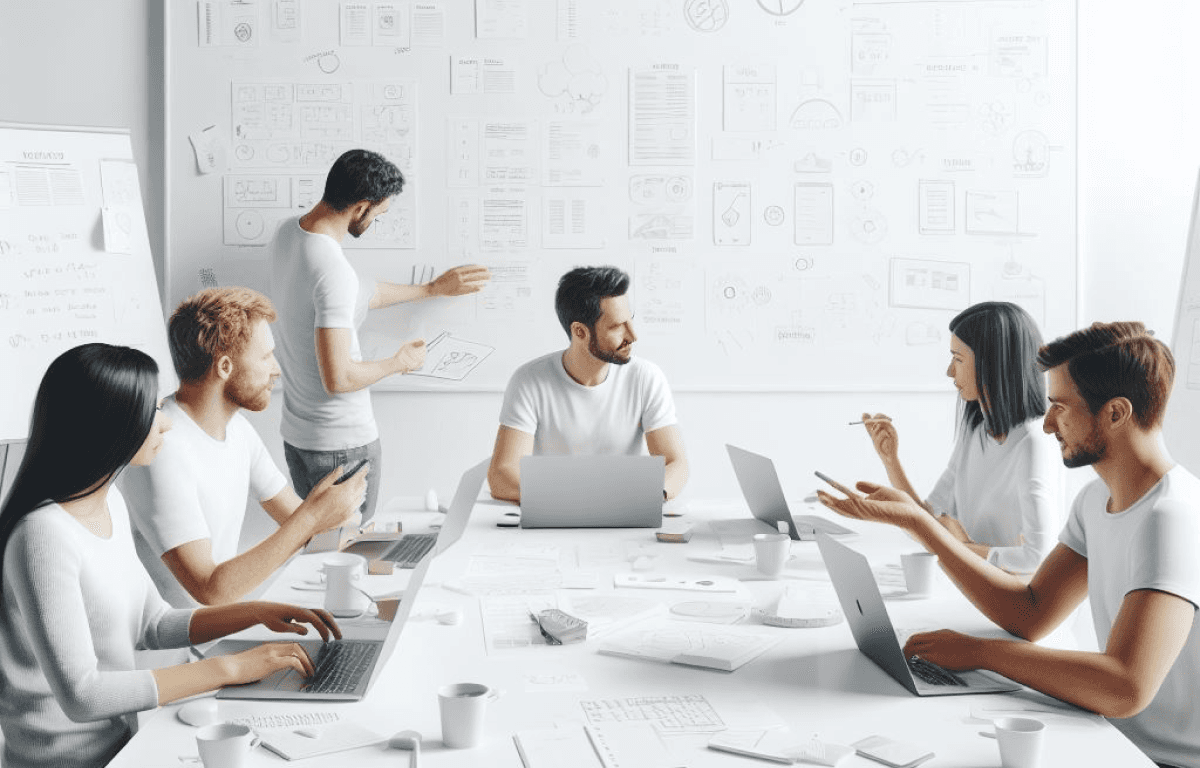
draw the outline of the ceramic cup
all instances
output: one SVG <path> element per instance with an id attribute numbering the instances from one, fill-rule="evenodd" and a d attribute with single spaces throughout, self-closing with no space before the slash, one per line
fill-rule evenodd
<path id="1" fill-rule="evenodd" d="M 909 596 L 927 596 L 932 592 L 934 583 L 935 571 L 937 560 L 936 555 L 928 552 L 919 552 L 901 554 L 901 563 Z"/>
<path id="2" fill-rule="evenodd" d="M 1036 719 L 1020 717 L 1007 717 L 994 720 L 995 731 L 1000 753 L 1002 768 L 1038 768 L 1041 762 L 1041 756 L 1046 728 L 1044 723 Z"/>
<path id="3" fill-rule="evenodd" d="M 247 758 L 251 750 L 259 744 L 261 740 L 247 725 L 223 723 L 204 726 L 196 734 L 197 747 L 202 764 L 206 768 L 242 768 L 247 762 Z"/>
<path id="4" fill-rule="evenodd" d="M 336 617 L 345 618 L 358 618 L 366 614 L 371 604 L 369 597 L 357 588 L 356 584 L 366 572 L 366 560 L 362 556 L 349 553 L 337 553 L 326 557 L 321 564 L 326 581 L 324 608 Z"/>
<path id="5" fill-rule="evenodd" d="M 781 576 L 790 553 L 790 537 L 785 533 L 754 534 L 753 540 L 757 569 L 765 575 L 774 578 Z"/>
<path id="6" fill-rule="evenodd" d="M 483 684 L 471 683 L 460 683 L 441 687 L 438 692 L 443 741 L 446 746 L 452 748 L 467 748 L 476 746 L 482 740 L 487 703 L 499 698 L 499 692 Z"/>

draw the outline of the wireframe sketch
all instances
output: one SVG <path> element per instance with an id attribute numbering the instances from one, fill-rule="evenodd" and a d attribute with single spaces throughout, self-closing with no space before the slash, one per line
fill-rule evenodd
<path id="1" fill-rule="evenodd" d="M 743 182 L 715 182 L 713 186 L 713 236 L 715 245 L 749 245 L 751 241 L 751 185 Z"/>
<path id="2" fill-rule="evenodd" d="M 919 259 L 893 258 L 890 262 L 890 281 L 889 302 L 890 306 L 926 309 L 963 310 L 970 304 L 971 265 L 967 263 Z"/>
<path id="3" fill-rule="evenodd" d="M 805 0 L 757 0 L 757 4 L 763 11 L 772 16 L 786 16 L 796 12 L 803 4 Z"/>
<path id="4" fill-rule="evenodd" d="M 566 50 L 560 59 L 544 65 L 538 70 L 538 86 L 542 93 L 555 101 L 556 108 L 559 112 L 568 113 L 587 114 L 600 104 L 607 90 L 608 83 L 600 64 L 583 45 L 573 45 Z"/>
<path id="5" fill-rule="evenodd" d="M 728 20 L 729 10 L 726 0 L 684 0 L 683 9 L 684 18 L 693 31 L 708 33 L 719 31 Z"/>
<path id="6" fill-rule="evenodd" d="M 488 345 L 459 338 L 444 332 L 427 345 L 425 365 L 407 375 L 420 376 L 456 381 L 462 381 L 494 351 L 494 347 Z"/>

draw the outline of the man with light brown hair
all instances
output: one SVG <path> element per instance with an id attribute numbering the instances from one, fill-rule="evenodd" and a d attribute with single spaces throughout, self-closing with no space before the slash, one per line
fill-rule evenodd
<path id="1" fill-rule="evenodd" d="M 821 502 L 847 516 L 896 524 L 930 549 L 966 596 L 996 624 L 1022 640 L 972 637 L 948 630 L 913 635 L 905 645 L 905 653 L 953 670 L 988 669 L 1035 689 L 1104 715 L 1159 766 L 1200 767 L 1200 725 L 1193 697 L 1200 684 L 1200 632 L 1195 627 L 1200 599 L 1200 564 L 1195 551 L 1200 538 L 1200 479 L 1166 455 L 1160 435 L 1176 368 L 1171 352 L 1138 322 L 1098 323 L 1043 346 L 1038 355 L 1039 366 L 1048 373 L 1048 407 L 1042 429 L 1057 436 L 1066 467 L 1092 466 L 1098 477 L 1078 493 L 1058 543 L 1028 583 L 975 557 L 904 492 L 860 481 L 859 492 L 843 500 L 819 491 Z M 1035 643 L 1067 618 L 1085 597 L 1090 599 L 1099 652 L 1090 653 L 1042 647 Z"/>
<path id="2" fill-rule="evenodd" d="M 172 359 L 181 382 L 176 394 L 165 398 L 162 408 L 174 424 L 155 463 L 145 467 L 130 467 L 122 478 L 138 553 L 163 597 L 177 607 L 224 604 L 239 599 L 262 583 L 317 533 L 348 523 L 365 496 L 365 470 L 341 484 L 333 485 L 346 467 L 336 468 L 320 481 L 303 503 L 273 462 L 260 438 L 239 410 L 261 411 L 269 405 L 273 384 L 280 375 L 270 326 L 277 314 L 266 296 L 244 287 L 206 289 L 184 301 L 172 314 L 167 328 Z M 280 527 L 245 553 L 237 552 L 249 492 Z"/>

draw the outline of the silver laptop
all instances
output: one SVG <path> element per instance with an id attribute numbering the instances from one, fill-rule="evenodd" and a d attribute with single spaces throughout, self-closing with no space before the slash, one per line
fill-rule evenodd
<path id="1" fill-rule="evenodd" d="M 317 672 L 307 679 L 293 669 L 280 670 L 257 682 L 222 688 L 216 696 L 222 699 L 328 700 L 358 700 L 365 696 L 375 682 L 399 640 L 402 629 L 410 616 L 419 591 L 434 556 L 430 552 L 413 571 L 394 618 L 388 625 L 382 639 L 344 639 L 323 643 L 320 639 L 294 641 L 306 649 Z M 207 653 L 206 657 L 230 655 L 260 646 L 263 642 L 251 641 L 222 640 Z"/>
<path id="2" fill-rule="evenodd" d="M 863 555 L 835 541 L 827 534 L 817 533 L 816 541 L 859 650 L 916 696 L 937 696 L 1019 691 L 1021 686 L 997 674 L 980 670 L 952 672 L 926 661 L 906 659 L 899 639 L 891 622 L 868 561 Z"/>
<path id="3" fill-rule="evenodd" d="M 454 497 L 441 524 L 440 530 L 428 533 L 406 534 L 396 538 L 392 535 L 384 539 L 377 539 L 370 533 L 349 541 L 340 551 L 361 555 L 368 560 L 387 560 L 402 568 L 414 568 L 427 553 L 436 547 L 437 554 L 443 552 L 461 538 L 478 497 L 490 462 L 489 458 L 469 469 L 461 477 Z"/>
<path id="4" fill-rule="evenodd" d="M 754 518 L 712 521 L 710 525 L 717 535 L 738 536 L 750 536 L 757 533 L 773 533 L 779 530 L 778 523 L 785 522 L 792 540 L 813 540 L 816 534 L 843 535 L 855 532 L 839 524 L 815 515 L 791 515 L 773 461 L 767 457 L 727 444 L 726 446 L 738 483 Z"/>
<path id="5" fill-rule="evenodd" d="M 525 456 L 520 461 L 521 523 L 522 528 L 661 527 L 665 468 L 663 456 L 620 456 Z"/>

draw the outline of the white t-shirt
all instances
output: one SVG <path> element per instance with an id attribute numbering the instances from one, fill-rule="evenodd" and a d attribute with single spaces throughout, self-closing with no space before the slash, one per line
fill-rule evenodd
<path id="1" fill-rule="evenodd" d="M 315 351 L 316 328 L 345 329 L 350 330 L 352 360 L 362 360 L 356 328 L 364 321 L 374 284 L 362 285 L 338 242 L 328 236 L 304 231 L 297 217 L 282 221 L 268 249 L 271 273 L 271 298 L 279 315 L 275 326 L 276 352 L 284 384 L 281 435 L 286 442 L 301 449 L 327 451 L 365 446 L 379 437 L 368 389 L 329 395 L 322 384 Z"/>
<path id="2" fill-rule="evenodd" d="M 236 557 L 249 493 L 259 502 L 276 496 L 288 483 L 271 458 L 259 435 L 240 412 L 234 415 L 227 426 L 225 441 L 214 439 L 200 428 L 171 396 L 164 400 L 164 412 L 174 421 L 157 456 L 150 466 L 128 466 L 121 481 L 135 529 L 134 538 L 138 554 L 162 596 L 175 607 L 195 607 L 199 604 L 186 592 L 160 558 L 163 554 L 183 544 L 202 539 L 210 539 L 214 564 Z"/>
<path id="3" fill-rule="evenodd" d="M 562 364 L 562 350 L 526 363 L 515 371 L 506 389 L 500 416 L 501 425 L 535 435 L 535 455 L 641 455 L 647 453 L 643 434 L 678 423 L 672 396 L 665 376 L 657 366 L 638 357 L 623 365 L 609 365 L 606 380 L 595 386 L 582 386 L 568 375 Z"/>
<path id="4" fill-rule="evenodd" d="M 49 504 L 29 513 L 15 528 L 3 557 L 3 598 L 0 602 L 0 722 L 4 735 L 3 768 L 60 768 L 65 765 L 97 768 L 108 763 L 136 727 L 135 712 L 154 709 L 158 703 L 158 691 L 152 671 L 135 669 L 135 648 L 186 648 L 192 610 L 172 610 L 158 594 L 134 553 L 127 511 L 120 492 L 110 487 L 107 502 L 113 530 L 108 539 L 95 535 L 57 504 Z"/>
<path id="5" fill-rule="evenodd" d="M 945 514 L 959 521 L 973 541 L 990 546 L 988 561 L 1011 572 L 1032 573 L 1055 546 L 1055 534 L 1061 529 L 1060 454 L 1056 440 L 1042 431 L 1040 418 L 1030 420 L 1013 428 L 1001 445 L 985 433 L 980 441 L 982 426 L 958 438 L 946 469 L 926 501 L 939 514 Z"/>
<path id="6" fill-rule="evenodd" d="M 1176 595 L 1196 606 L 1200 605 L 1200 558 L 1196 557 L 1200 537 L 1200 480 L 1178 464 L 1129 509 L 1111 515 L 1107 510 L 1109 491 L 1099 478 L 1079 492 L 1059 540 L 1088 560 L 1088 591 L 1099 648 L 1106 648 L 1110 631 L 1127 593 L 1146 588 Z M 1112 720 L 1113 724 L 1154 761 L 1186 768 L 1200 767 L 1200 711 L 1195 703 L 1200 686 L 1200 634 L 1195 617 L 1185 645 L 1150 705 L 1133 718 Z"/>

